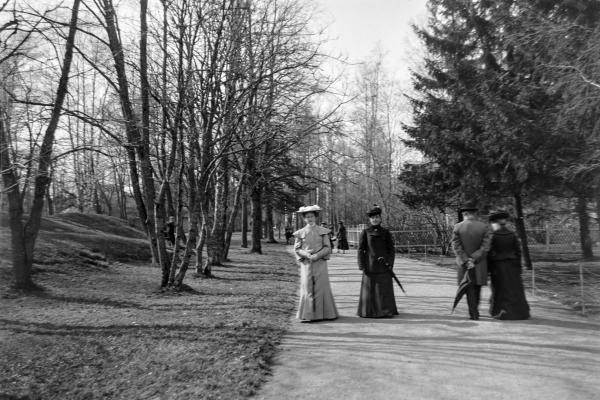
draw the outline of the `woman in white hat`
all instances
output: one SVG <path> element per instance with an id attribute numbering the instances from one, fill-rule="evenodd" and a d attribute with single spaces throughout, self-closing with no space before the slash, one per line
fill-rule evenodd
<path id="1" fill-rule="evenodd" d="M 306 226 L 294 233 L 295 241 L 294 249 L 301 268 L 300 299 L 297 318 L 303 321 L 327 320 L 336 319 L 338 315 L 329 280 L 327 266 L 327 260 L 331 251 L 329 236 L 330 229 L 316 225 L 316 219 L 321 208 L 316 205 L 299 208 L 298 212 L 303 216 Z"/>

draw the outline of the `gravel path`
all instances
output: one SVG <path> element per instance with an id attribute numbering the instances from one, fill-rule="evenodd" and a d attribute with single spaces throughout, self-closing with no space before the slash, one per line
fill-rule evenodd
<path id="1" fill-rule="evenodd" d="M 481 321 L 468 321 L 465 299 L 460 303 L 454 315 L 450 315 L 450 305 L 456 289 L 455 272 L 425 263 L 403 258 L 397 259 L 395 270 L 408 293 L 406 298 L 396 286 L 396 297 L 400 315 L 392 319 L 363 319 L 355 316 L 361 277 L 356 267 L 356 254 L 352 251 L 347 255 L 334 254 L 328 265 L 334 294 L 341 316 L 337 321 L 302 323 L 294 320 L 275 361 L 273 376 L 257 395 L 257 399 L 436 399 L 516 399 L 571 400 L 600 398 L 600 322 L 582 317 L 556 303 L 543 298 L 528 298 L 533 318 L 527 321 L 499 321 L 486 317 L 489 292 L 486 287 L 482 292 Z"/>

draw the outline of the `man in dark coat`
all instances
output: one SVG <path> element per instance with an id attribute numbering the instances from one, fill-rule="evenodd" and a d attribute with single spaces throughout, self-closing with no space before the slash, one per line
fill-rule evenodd
<path id="1" fill-rule="evenodd" d="M 393 265 L 395 257 L 395 247 L 390 231 L 381 226 L 381 209 L 376 206 L 367 213 L 371 225 L 362 232 L 359 239 L 358 252 L 358 265 L 363 274 L 357 314 L 361 317 L 377 318 L 398 315 L 394 294 L 392 277 L 384 264 L 377 260 L 382 256 L 389 265 Z"/>
<path id="2" fill-rule="evenodd" d="M 454 226 L 452 238 L 452 247 L 456 255 L 456 259 L 458 267 L 458 282 L 460 283 L 466 271 L 471 268 L 475 268 L 475 279 L 469 287 L 467 291 L 467 299 L 469 310 L 470 319 L 475 320 L 479 320 L 479 307 L 481 287 L 487 284 L 487 261 L 486 257 L 491 245 L 491 233 L 488 225 L 482 222 L 477 220 L 477 214 L 478 208 L 474 203 L 470 203 L 460 209 L 463 214 L 464 220 Z"/>

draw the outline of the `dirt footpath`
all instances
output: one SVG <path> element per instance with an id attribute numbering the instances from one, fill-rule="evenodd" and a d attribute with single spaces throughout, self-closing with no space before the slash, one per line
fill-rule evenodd
<path id="1" fill-rule="evenodd" d="M 396 299 L 400 315 L 392 319 L 363 319 L 355 316 L 361 277 L 356 267 L 355 252 L 346 255 L 334 254 L 328 265 L 335 299 L 342 317 L 333 322 L 301 323 L 295 320 L 282 344 L 282 350 L 275 363 L 273 376 L 256 398 L 261 399 L 433 399 L 509 399 L 572 400 L 600 398 L 600 322 L 582 317 L 556 303 L 543 298 L 533 298 L 528 294 L 532 316 L 529 321 L 499 321 L 486 317 L 489 290 L 482 291 L 481 320 L 473 322 L 467 318 L 466 299 L 461 302 L 454 315 L 450 315 L 450 307 L 456 288 L 455 272 L 422 262 L 401 258 L 397 259 L 395 270 L 408 293 L 406 298 L 396 286 Z"/>

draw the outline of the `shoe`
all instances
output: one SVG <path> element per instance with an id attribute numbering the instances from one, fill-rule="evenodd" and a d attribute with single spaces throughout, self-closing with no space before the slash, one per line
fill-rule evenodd
<path id="1" fill-rule="evenodd" d="M 472 316 L 471 315 L 470 320 L 479 320 L 479 316 Z"/>

